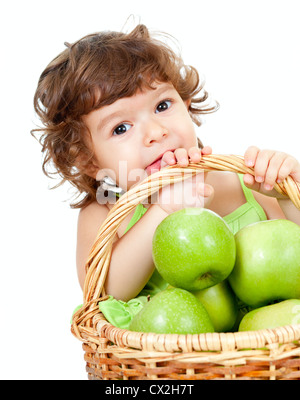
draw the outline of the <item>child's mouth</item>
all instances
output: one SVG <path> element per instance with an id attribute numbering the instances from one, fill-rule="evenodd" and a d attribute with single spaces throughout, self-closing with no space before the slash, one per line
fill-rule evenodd
<path id="1" fill-rule="evenodd" d="M 148 176 L 156 172 L 160 171 L 161 167 L 162 159 L 165 153 L 169 151 L 169 152 L 173 152 L 176 150 L 174 149 L 170 149 L 172 150 L 167 150 L 163 153 L 151 164 L 147 166 L 145 170 Z"/>
<path id="2" fill-rule="evenodd" d="M 156 172 L 160 171 L 161 167 L 161 165 L 162 157 L 160 158 L 159 159 L 155 161 L 146 168 L 146 171 L 147 175 L 150 175 Z"/>

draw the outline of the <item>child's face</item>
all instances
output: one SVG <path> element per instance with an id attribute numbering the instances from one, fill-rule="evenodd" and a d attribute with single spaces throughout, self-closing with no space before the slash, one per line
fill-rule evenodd
<path id="1" fill-rule="evenodd" d="M 188 112 L 188 103 L 184 102 L 171 84 L 165 83 L 156 83 L 155 90 L 147 89 L 139 91 L 133 96 L 120 99 L 112 104 L 91 112 L 82 119 L 91 132 L 92 144 L 95 155 L 95 162 L 98 171 L 94 177 L 100 179 L 106 174 L 116 181 L 119 186 L 126 190 L 152 173 L 160 169 L 160 159 L 166 151 L 181 148 L 189 149 L 197 145 L 197 138 L 194 125 Z"/>

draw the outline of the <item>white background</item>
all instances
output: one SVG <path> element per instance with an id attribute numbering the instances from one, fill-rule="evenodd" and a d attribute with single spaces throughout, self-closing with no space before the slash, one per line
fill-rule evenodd
<path id="1" fill-rule="evenodd" d="M 39 75 L 49 62 L 64 49 L 64 41 L 72 42 L 89 33 L 101 30 L 121 30 L 130 14 L 153 30 L 165 31 L 174 36 L 180 44 L 186 62 L 197 67 L 206 80 L 206 89 L 222 104 L 219 112 L 205 117 L 205 124 L 199 132 L 203 142 L 212 146 L 215 153 L 242 154 L 250 144 L 286 151 L 300 159 L 299 138 L 300 48 L 299 2 L 290 0 L 222 0 L 152 1 L 116 0 L 110 2 L 98 0 L 10 1 L 1 4 L 1 63 L 1 181 L 1 266 L 0 379 L 86 379 L 85 365 L 80 342 L 71 335 L 69 321 L 73 310 L 83 299 L 76 275 L 75 262 L 77 211 L 69 208 L 70 188 L 66 186 L 52 191 L 48 189 L 53 183 L 42 174 L 40 146 L 29 133 L 37 121 L 33 111 L 32 100 Z"/>

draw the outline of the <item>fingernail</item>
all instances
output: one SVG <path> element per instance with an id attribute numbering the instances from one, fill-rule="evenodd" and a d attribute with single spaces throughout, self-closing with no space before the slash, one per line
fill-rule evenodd
<path id="1" fill-rule="evenodd" d="M 272 190 L 273 188 L 273 186 L 268 184 L 265 184 L 264 186 L 266 190 Z"/>
<path id="2" fill-rule="evenodd" d="M 260 176 L 256 176 L 255 180 L 258 182 L 263 182 L 264 180 L 264 178 Z"/>
<path id="3" fill-rule="evenodd" d="M 254 164 L 253 160 L 246 160 L 245 162 L 246 166 L 250 167 L 254 166 Z"/>

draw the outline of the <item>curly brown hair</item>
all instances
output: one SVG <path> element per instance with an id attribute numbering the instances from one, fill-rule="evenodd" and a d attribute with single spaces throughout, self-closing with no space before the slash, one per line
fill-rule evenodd
<path id="1" fill-rule="evenodd" d="M 212 106 L 205 104 L 208 94 L 204 89 L 197 70 L 191 66 L 185 65 L 181 57 L 165 43 L 150 36 L 148 29 L 140 24 L 129 33 L 107 31 L 88 35 L 72 44 L 65 43 L 67 48 L 56 57 L 46 68 L 40 76 L 34 99 L 34 108 L 43 124 L 42 128 L 33 129 L 31 133 L 35 138 L 37 133 L 42 133 L 39 138 L 44 156 L 42 167 L 45 174 L 50 177 L 58 174 L 61 179 L 56 187 L 68 181 L 77 189 L 78 195 L 84 197 L 71 204 L 72 208 L 84 207 L 96 199 L 97 180 L 87 174 L 88 167 L 93 159 L 93 150 L 90 145 L 90 134 L 81 117 L 105 105 L 111 104 L 118 99 L 134 95 L 138 89 L 149 88 L 154 81 L 171 82 L 183 100 L 190 100 L 189 112 L 192 119 L 197 125 L 201 125 L 200 115 L 215 111 L 218 107 L 217 102 Z M 54 167 L 54 173 L 46 169 L 50 166 Z M 202 147 L 200 140 L 198 145 Z"/>

